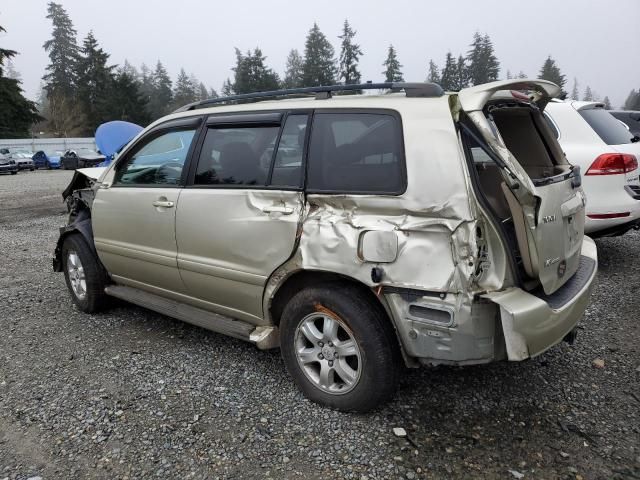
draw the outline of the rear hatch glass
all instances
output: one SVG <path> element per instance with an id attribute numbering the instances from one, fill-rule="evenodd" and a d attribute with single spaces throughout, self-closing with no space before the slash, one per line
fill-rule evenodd
<path id="1" fill-rule="evenodd" d="M 578 110 L 578 112 L 604 142 L 608 145 L 621 145 L 631 143 L 633 135 L 621 124 L 619 120 L 614 117 L 608 112 L 602 108 L 598 107 Z"/>

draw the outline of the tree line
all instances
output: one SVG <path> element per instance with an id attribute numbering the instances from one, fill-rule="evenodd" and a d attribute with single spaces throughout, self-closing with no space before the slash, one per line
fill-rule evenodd
<path id="1" fill-rule="evenodd" d="M 109 55 L 90 31 L 79 45 L 72 20 L 62 5 L 52 1 L 47 4 L 47 18 L 53 23 L 52 36 L 43 46 L 49 57 L 37 108 L 22 96 L 19 77 L 8 61 L 16 52 L 0 49 L 0 89 L 5 79 L 10 81 L 14 94 L 23 97 L 18 108 L 22 121 L 10 130 L 5 127 L 7 114 L 0 108 L 0 136 L 28 136 L 32 123 L 45 119 L 37 130 L 45 130 L 57 136 L 93 135 L 97 126 L 106 121 L 120 119 L 144 125 L 186 104 L 218 96 L 218 92 L 182 68 L 174 81 L 160 60 L 151 68 L 144 64 L 137 68 L 125 60 L 121 66 L 111 64 Z M 341 30 L 339 53 L 315 22 L 305 38 L 303 53 L 294 48 L 288 53 L 284 74 L 280 75 L 267 64 L 267 58 L 259 47 L 245 51 L 235 48 L 236 58 L 232 76 L 226 79 L 220 89 L 222 96 L 278 89 L 338 84 L 357 84 L 363 81 L 358 63 L 364 52 L 356 40 L 356 31 L 346 19 Z M 500 76 L 501 66 L 489 35 L 475 32 L 467 52 L 455 54 L 449 51 L 440 65 L 432 58 L 427 64 L 423 78 L 427 81 L 438 83 L 446 90 L 456 91 L 466 87 L 498 80 Z M 607 108 L 611 108 L 608 97 L 602 98 L 587 85 L 581 95 L 579 82 L 574 77 L 571 92 L 566 91 L 567 80 L 554 59 L 548 55 L 536 76 L 554 82 L 561 87 L 563 97 L 577 100 L 602 101 Z M 397 48 L 389 44 L 380 74 L 387 83 L 405 81 Z M 640 89 L 632 91 L 624 105 L 625 109 L 640 109 Z M 514 75 L 507 69 L 506 78 L 527 78 L 523 70 Z M 2 67 L 6 60 L 8 64 L 4 77 Z"/>

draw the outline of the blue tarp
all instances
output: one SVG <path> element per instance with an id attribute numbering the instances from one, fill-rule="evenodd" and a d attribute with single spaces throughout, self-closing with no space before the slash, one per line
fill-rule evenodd
<path id="1" fill-rule="evenodd" d="M 95 135 L 95 141 L 97 146 L 100 151 L 106 158 L 104 164 L 108 164 L 113 158 L 113 155 L 133 139 L 144 128 L 139 125 L 123 121 L 112 121 L 100 125 L 97 129 Z"/>

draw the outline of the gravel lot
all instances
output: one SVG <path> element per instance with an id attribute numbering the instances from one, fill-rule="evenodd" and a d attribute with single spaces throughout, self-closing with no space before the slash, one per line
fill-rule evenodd
<path id="1" fill-rule="evenodd" d="M 83 315 L 72 306 L 62 275 L 51 272 L 51 256 L 65 210 L 59 194 L 71 177 L 71 171 L 41 171 L 0 177 L 0 239 L 3 255 L 0 278 L 0 479 L 131 478 L 434 478 L 617 479 L 640 478 L 640 340 L 637 293 L 640 289 L 640 233 L 599 241 L 600 263 L 599 283 L 574 347 L 562 344 L 536 359 L 518 364 L 499 364 L 469 368 L 434 368 L 408 371 L 394 402 L 368 415 L 342 414 L 318 407 L 302 398 L 288 377 L 278 351 L 261 352 L 252 346 L 124 303 L 103 315 Z M 393 427 L 405 427 L 409 439 L 394 437 Z M 593 366 L 596 359 L 604 360 L 604 368 Z"/>

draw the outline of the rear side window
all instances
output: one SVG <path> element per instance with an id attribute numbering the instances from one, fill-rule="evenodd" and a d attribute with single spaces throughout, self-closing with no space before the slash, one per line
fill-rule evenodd
<path id="1" fill-rule="evenodd" d="M 591 127 L 607 145 L 618 145 L 631 143 L 632 134 L 615 118 L 605 110 L 601 108 L 592 108 L 594 109 L 579 110 L 580 115 L 584 118 Z"/>
<path id="2" fill-rule="evenodd" d="M 235 185 L 262 186 L 266 185 L 275 143 L 280 127 L 253 127 L 247 126 L 234 128 L 209 128 L 207 132 L 198 162 L 194 185 Z"/>
<path id="3" fill-rule="evenodd" d="M 310 141 L 307 180 L 307 189 L 311 191 L 333 193 L 367 193 L 400 194 L 405 188 L 404 156 L 400 120 L 392 114 L 367 113 L 315 113 Z"/>

